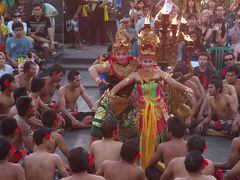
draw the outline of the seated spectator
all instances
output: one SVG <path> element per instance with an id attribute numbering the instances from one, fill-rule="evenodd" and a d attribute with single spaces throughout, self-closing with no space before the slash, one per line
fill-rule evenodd
<path id="1" fill-rule="evenodd" d="M 11 36 L 15 36 L 15 34 L 12 28 L 12 25 L 16 22 L 21 22 L 23 25 L 24 35 L 27 35 L 27 24 L 24 22 L 22 22 L 21 17 L 21 13 L 17 10 L 16 9 L 13 13 L 12 19 L 14 20 L 8 22 L 7 26 L 9 35 Z"/>
<path id="2" fill-rule="evenodd" d="M 185 157 L 177 157 L 173 159 L 169 162 L 169 163 L 160 180 L 167 180 L 175 178 L 184 177 L 188 175 L 188 172 L 184 165 Z M 188 153 L 197 151 L 202 154 L 203 154 L 207 146 L 205 141 L 202 137 L 198 136 L 194 136 L 190 138 L 187 143 L 187 149 Z M 212 162 L 208 159 L 207 158 L 208 166 L 205 166 L 202 170 L 202 174 L 205 175 L 214 175 L 214 166 Z"/>
<path id="3" fill-rule="evenodd" d="M 23 165 L 23 160 L 24 158 L 27 154 L 27 150 L 24 146 L 23 136 L 22 132 L 22 128 L 19 124 L 18 126 L 16 119 L 7 117 L 3 119 L 1 125 L 1 131 L 2 137 L 6 139 L 11 145 L 11 152 L 9 157 L 9 161 L 14 163 L 18 163 L 21 165 Z"/>
<path id="4" fill-rule="evenodd" d="M 226 42 L 227 38 L 227 29 L 225 27 L 224 19 L 220 18 L 217 18 L 214 20 L 213 27 L 209 29 L 205 37 L 204 42 L 203 44 L 206 45 L 208 41 L 210 44 L 210 46 L 224 46 Z"/>
<path id="5" fill-rule="evenodd" d="M 29 35 L 30 33 L 30 37 L 34 39 L 34 45 L 37 50 L 41 53 L 41 56 L 39 57 L 46 59 L 48 56 L 50 52 L 54 52 L 55 48 L 55 44 L 56 46 L 58 44 L 54 41 L 53 30 L 51 26 L 51 23 L 49 18 L 44 16 L 42 7 L 43 8 L 40 2 L 36 1 L 35 0 L 32 4 L 32 12 L 33 14 L 27 24 L 28 30 Z"/>
<path id="6" fill-rule="evenodd" d="M 148 5 L 144 5 L 143 12 L 144 17 L 143 17 L 137 21 L 135 28 L 138 34 L 142 31 L 141 30 L 144 26 L 146 17 L 148 17 L 151 13 L 151 7 Z M 150 17 L 150 23 L 151 29 L 154 29 L 154 21 L 155 21 L 153 17 Z"/>
<path id="7" fill-rule="evenodd" d="M 200 152 L 196 151 L 193 151 L 188 153 L 184 161 L 184 164 L 186 169 L 188 173 L 189 174 L 185 177 L 174 178 L 176 179 L 174 180 L 191 180 L 195 179 L 208 180 L 216 180 L 216 178 L 214 176 L 210 175 L 202 175 L 202 169 L 204 169 L 204 167 L 208 165 L 208 164 L 207 160 L 203 158 Z"/>
<path id="8" fill-rule="evenodd" d="M 61 179 L 64 180 L 75 180 L 79 179 L 84 180 L 104 180 L 104 178 L 103 177 L 90 174 L 87 172 L 90 162 L 89 163 L 88 155 L 87 151 L 80 147 L 78 147 L 71 150 L 68 156 L 68 159 L 69 165 L 71 169 L 74 174 L 72 176 L 65 178 Z"/>
<path id="9" fill-rule="evenodd" d="M 58 146 L 59 148 L 63 154 L 67 157 L 68 157 L 69 150 L 64 140 L 62 134 L 61 136 L 60 131 L 63 125 L 61 119 L 62 118 L 60 115 L 59 116 L 55 110 L 48 110 L 43 113 L 41 119 L 43 123 L 44 126 L 51 129 L 52 131 L 52 137 L 54 141 L 53 149 L 52 149 L 53 154 Z"/>
<path id="10" fill-rule="evenodd" d="M 210 11 L 208 10 L 203 10 L 200 15 L 199 19 L 198 28 L 201 29 L 201 34 L 200 41 L 203 45 L 204 39 L 205 37 L 209 28 L 208 26 L 210 21 Z M 208 0 L 210 1 L 212 0 Z"/>
<path id="11" fill-rule="evenodd" d="M 26 57 L 29 50 L 33 48 L 33 45 L 31 41 L 26 37 L 25 37 L 23 29 L 23 24 L 20 22 L 15 22 L 14 24 L 13 22 L 12 28 L 14 32 L 15 36 L 9 38 L 6 43 L 6 49 L 7 59 L 14 68 L 17 68 L 18 66 L 18 60 L 20 64 L 20 59 Z"/>
<path id="12" fill-rule="evenodd" d="M 5 180 L 26 180 L 25 175 L 25 173 L 23 169 L 20 165 L 16 164 L 15 164 L 8 162 L 9 158 L 9 154 L 11 149 L 11 147 L 8 141 L 3 138 L 0 137 L 0 167 L 2 172 L 0 174 L 0 179 Z"/>
<path id="13" fill-rule="evenodd" d="M 208 113 L 206 118 L 199 124 L 197 128 L 199 129 L 202 134 L 205 134 L 214 136 L 218 136 L 233 137 L 238 135 L 239 129 L 237 123 L 238 125 L 238 120 L 239 116 L 236 105 L 235 107 L 231 96 L 225 94 L 224 95 L 222 91 L 223 89 L 223 85 L 221 80 L 219 79 L 211 79 L 209 83 L 209 87 L 208 91 L 210 96 L 207 100 L 207 111 Z"/>
<path id="14" fill-rule="evenodd" d="M 233 22 L 233 26 L 230 30 L 229 28 L 229 35 L 231 38 L 231 49 L 236 49 L 234 48 L 240 49 L 238 48 L 237 48 L 239 44 L 240 38 L 240 24 L 239 26 L 240 22 L 240 10 L 239 8 L 236 12 L 235 17 L 235 21 Z"/>
<path id="15" fill-rule="evenodd" d="M 32 78 L 36 76 L 37 67 L 35 63 L 31 61 L 27 61 L 24 65 L 23 68 L 23 72 L 22 74 L 18 74 L 15 78 L 16 78 L 16 86 L 19 87 L 26 87 L 30 93 L 31 89 L 31 84 Z"/>
<path id="16" fill-rule="evenodd" d="M 234 64 L 235 60 L 235 58 L 233 54 L 231 53 L 225 53 L 224 56 L 224 67 L 221 69 L 220 69 L 218 73 L 220 74 L 223 79 L 225 79 L 227 73 L 227 69 L 229 66 Z"/>
<path id="17" fill-rule="evenodd" d="M 48 128 L 43 127 L 35 131 L 33 135 L 34 142 L 36 143 L 37 147 L 36 151 L 33 153 L 25 157 L 24 162 L 24 168 L 26 175 L 26 179 L 29 180 L 36 179 L 35 177 L 39 177 L 37 179 L 50 179 L 55 179 L 58 174 L 56 176 L 56 170 L 57 170 L 61 177 L 65 177 L 69 176 L 60 157 L 56 154 L 49 153 L 52 147 L 54 140 L 53 142 L 52 135 L 52 131 Z"/>
<path id="18" fill-rule="evenodd" d="M 16 87 L 15 82 L 14 76 L 9 74 L 6 74 L 2 76 L 0 80 L 1 93 L 0 94 L 0 107 L 1 105 L 0 112 L 0 120 L 4 117 L 8 116 L 10 109 L 14 104 L 13 93 Z"/>
<path id="19" fill-rule="evenodd" d="M 197 18 L 199 15 L 199 8 L 197 3 L 199 3 L 195 0 L 186 0 L 185 2 L 185 6 L 183 10 L 183 16 L 187 18 L 187 16 L 188 18 L 190 14 L 194 14 Z"/>
<path id="20" fill-rule="evenodd" d="M 206 91 L 208 87 L 208 82 L 211 75 L 215 74 L 216 72 L 209 63 L 209 57 L 208 55 L 204 53 L 200 53 L 198 58 L 199 64 L 199 66 L 194 68 L 194 75 L 198 77 L 203 86 Z"/>
<path id="21" fill-rule="evenodd" d="M 5 74 L 13 74 L 14 70 L 13 69 L 10 65 L 6 64 L 6 57 L 4 53 L 2 52 L 0 52 L 0 78 Z"/>
<path id="22" fill-rule="evenodd" d="M 239 0 L 234 0 L 229 9 L 229 11 L 233 11 L 233 12 L 237 10 L 240 6 L 240 4 Z"/>
<path id="23" fill-rule="evenodd" d="M 3 16 L 0 15 L 0 41 L 1 43 L 5 43 L 7 39 L 8 35 L 8 28 L 4 23 L 4 21 L 1 17 Z"/>
<path id="24" fill-rule="evenodd" d="M 196 15 L 194 14 L 190 14 L 189 16 L 188 14 L 187 21 L 187 32 L 189 33 L 193 31 L 196 31 L 197 32 L 199 37 L 201 37 L 201 32 L 202 32 L 200 28 L 198 28 L 198 24 L 197 21 L 198 19 Z"/>
<path id="25" fill-rule="evenodd" d="M 120 152 L 122 144 L 123 143 L 114 140 L 113 138 L 117 136 L 118 136 L 118 132 L 117 121 L 111 120 L 105 120 L 102 125 L 101 129 L 103 137 L 103 139 L 101 140 L 95 141 L 91 144 L 90 149 L 90 153 L 93 155 L 94 159 L 95 170 L 97 173 L 100 169 L 102 165 L 102 164 L 105 160 L 109 160 L 116 161 L 120 160 Z"/>
<path id="26" fill-rule="evenodd" d="M 239 168 L 240 170 L 240 162 L 238 162 L 230 171 L 225 174 L 227 175 L 224 175 L 223 180 L 228 180 L 237 179 L 239 177 L 240 173 Z"/>
<path id="27" fill-rule="evenodd" d="M 147 169 L 146 170 L 146 174 L 149 180 L 154 179 L 154 177 L 159 179 L 161 176 L 162 172 L 161 172 L 155 167 L 157 166 L 159 161 L 164 164 L 163 170 L 164 168 L 168 166 L 168 164 L 173 158 L 178 157 L 185 156 L 187 152 L 186 146 L 187 142 L 182 138 L 185 136 L 186 129 L 185 124 L 183 120 L 176 117 L 173 117 L 168 119 L 167 124 L 167 129 L 168 129 L 167 133 L 167 137 L 170 141 L 164 142 L 159 145 L 158 146 L 154 155 L 150 161 Z M 178 149 L 178 151 L 175 150 Z"/>
<path id="28" fill-rule="evenodd" d="M 113 161 L 109 160 L 104 161 L 98 174 L 104 176 L 105 179 L 117 180 L 118 179 L 130 180 L 135 179 L 143 180 L 147 180 L 147 178 L 145 175 L 143 168 L 139 166 L 135 162 L 139 153 L 139 148 L 137 143 L 133 142 L 126 142 L 122 145 L 120 155 L 121 156 L 121 160 L 117 161 Z"/>
<path id="29" fill-rule="evenodd" d="M 63 113 L 63 117 L 67 120 L 71 122 L 68 122 L 71 124 L 72 128 L 87 128 L 91 127 L 92 123 L 92 120 L 95 113 L 95 105 L 88 95 L 84 87 L 81 83 L 81 77 L 78 71 L 73 70 L 69 72 L 68 77 L 68 81 L 69 83 L 63 86 L 59 89 L 58 104 L 59 102 L 59 110 Z M 93 111 L 91 112 L 78 112 L 78 109 L 77 100 L 81 95 L 91 110 Z"/>
<path id="30" fill-rule="evenodd" d="M 26 23 L 28 19 L 30 19 L 32 11 L 31 13 L 31 2 L 33 1 L 29 0 L 15 0 L 14 4 L 12 8 L 13 11 L 16 10 L 20 12 L 21 16 L 21 17 L 22 22 L 25 22 Z"/>
<path id="31" fill-rule="evenodd" d="M 15 105 L 11 107 L 11 108 L 8 114 L 9 117 L 15 117 L 17 115 L 16 102 L 18 98 L 24 96 L 28 96 L 29 94 L 26 87 L 19 87 L 15 89 L 13 95 L 15 103 Z"/>
<path id="32" fill-rule="evenodd" d="M 238 73 L 239 71 L 237 66 L 235 65 L 230 65 L 232 66 L 228 66 L 226 70 L 227 71 L 226 76 L 226 80 L 225 78 L 224 83 L 229 84 L 235 87 L 236 92 L 236 94 L 237 92 L 238 102 L 240 102 L 240 79 L 238 79 Z"/>

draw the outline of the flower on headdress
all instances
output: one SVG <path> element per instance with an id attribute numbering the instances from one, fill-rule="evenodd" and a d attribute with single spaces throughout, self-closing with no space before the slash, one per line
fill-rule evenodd
<path id="1" fill-rule="evenodd" d="M 57 115 L 55 119 L 56 122 L 59 123 L 60 123 L 61 120 L 59 116 Z"/>
<path id="2" fill-rule="evenodd" d="M 205 151 L 206 149 L 207 151 L 208 147 L 205 143 L 204 148 Z"/>
<path id="3" fill-rule="evenodd" d="M 47 140 L 49 140 L 51 138 L 51 134 L 47 132 L 44 134 L 44 138 Z"/>
<path id="4" fill-rule="evenodd" d="M 131 61 L 135 58 L 133 56 L 128 56 L 128 61 Z"/>
<path id="5" fill-rule="evenodd" d="M 20 161 L 21 157 L 20 153 L 15 153 L 17 154 L 14 154 L 13 158 L 13 162 L 16 163 L 18 163 Z"/>
<path id="6" fill-rule="evenodd" d="M 119 130 L 120 129 L 116 128 L 113 133 L 115 135 L 113 136 L 118 136 L 119 132 Z"/>
<path id="7" fill-rule="evenodd" d="M 117 59 L 113 56 L 112 55 L 109 59 L 110 62 L 115 62 L 116 60 Z"/>
<path id="8" fill-rule="evenodd" d="M 33 113 L 33 107 L 29 107 L 27 110 L 28 113 Z"/>
<path id="9" fill-rule="evenodd" d="M 141 159 L 141 155 L 140 151 L 137 155 L 137 159 L 140 160 Z"/>
<path id="10" fill-rule="evenodd" d="M 7 79 L 6 79 L 3 84 L 4 84 L 5 87 L 10 87 L 11 85 L 11 81 Z"/>
<path id="11" fill-rule="evenodd" d="M 16 147 L 13 145 L 11 145 L 10 153 L 11 152 L 12 153 L 16 153 L 17 151 Z"/>
<path id="12" fill-rule="evenodd" d="M 79 115 L 78 114 L 77 110 L 76 112 L 75 110 L 72 114 L 75 116 Z"/>
<path id="13" fill-rule="evenodd" d="M 59 74 L 59 70 L 57 69 L 53 71 L 53 75 L 55 76 Z"/>
<path id="14" fill-rule="evenodd" d="M 22 128 L 21 125 L 17 125 L 17 128 L 16 129 L 18 133 L 21 133 L 22 132 Z"/>
<path id="15" fill-rule="evenodd" d="M 54 101 L 51 108 L 55 110 L 57 109 L 57 103 L 55 102 Z"/>
<path id="16" fill-rule="evenodd" d="M 208 166 L 208 164 L 209 164 L 207 159 L 203 158 L 203 164 L 204 166 Z"/>
<path id="17" fill-rule="evenodd" d="M 225 75 L 226 77 L 227 71 L 225 68 L 223 71 L 223 75 Z"/>
<path id="18" fill-rule="evenodd" d="M 217 169 L 216 172 L 216 176 L 217 180 L 221 180 L 222 178 L 222 170 L 221 169 Z"/>
<path id="19" fill-rule="evenodd" d="M 88 157 L 89 165 L 93 165 L 94 163 L 94 159 L 91 153 L 89 151 L 88 153 Z"/>

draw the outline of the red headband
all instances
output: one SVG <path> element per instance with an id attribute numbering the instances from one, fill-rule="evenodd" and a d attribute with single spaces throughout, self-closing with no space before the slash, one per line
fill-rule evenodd
<path id="1" fill-rule="evenodd" d="M 44 134 L 44 138 L 47 140 L 49 140 L 51 136 L 51 134 L 47 132 Z"/>
<path id="2" fill-rule="evenodd" d="M 11 81 L 7 79 L 6 79 L 3 84 L 4 84 L 5 87 L 10 87 L 11 85 Z"/>
<path id="3" fill-rule="evenodd" d="M 53 75 L 58 75 L 60 73 L 58 69 L 57 69 L 53 71 Z"/>
<path id="4" fill-rule="evenodd" d="M 94 159 L 91 153 L 89 151 L 88 153 L 88 157 L 89 165 L 93 165 L 94 163 Z"/>
<path id="5" fill-rule="evenodd" d="M 16 129 L 18 133 L 21 133 L 22 132 L 22 128 L 21 125 L 17 125 L 17 128 Z"/>

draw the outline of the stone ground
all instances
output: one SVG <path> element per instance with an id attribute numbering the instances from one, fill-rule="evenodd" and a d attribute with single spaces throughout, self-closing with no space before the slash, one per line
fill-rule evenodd
<path id="1" fill-rule="evenodd" d="M 87 70 L 91 63 L 86 63 L 86 60 L 93 61 L 90 59 L 95 59 L 99 54 L 106 50 L 106 46 L 94 46 L 92 47 L 84 46 L 82 50 L 65 49 L 63 55 L 64 59 L 61 64 L 68 69 L 66 74 L 68 73 L 69 69 L 75 68 L 79 69 L 82 76 L 82 83 L 86 88 L 88 94 L 95 103 L 101 96 L 97 87 L 93 80 L 90 77 Z M 205 136 L 206 141 L 208 146 L 208 150 L 204 154 L 205 157 L 208 158 L 214 162 L 218 162 L 226 160 L 228 157 L 230 149 L 231 139 Z M 79 146 L 81 146 L 87 149 L 89 148 L 90 132 L 89 128 L 84 130 L 77 130 L 69 132 L 64 132 L 63 136 L 67 144 L 70 149 Z M 90 111 L 83 99 L 79 97 L 78 103 L 80 111 Z M 65 163 L 67 161 L 63 154 L 57 148 L 57 153 L 61 156 Z M 66 76 L 63 80 L 62 84 L 66 84 Z M 67 59 L 69 62 L 64 61 Z M 55 99 L 58 97 L 55 95 Z"/>

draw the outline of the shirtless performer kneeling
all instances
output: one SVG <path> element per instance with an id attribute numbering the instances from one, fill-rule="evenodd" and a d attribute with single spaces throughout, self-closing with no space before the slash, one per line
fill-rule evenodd
<path id="1" fill-rule="evenodd" d="M 66 127 L 69 123 L 67 120 L 68 118 L 71 122 L 70 123 L 71 124 L 73 128 L 87 128 L 91 127 L 92 120 L 95 113 L 95 106 L 93 102 L 89 97 L 87 94 L 85 89 L 81 83 L 81 77 L 78 71 L 73 70 L 69 72 L 68 77 L 68 81 L 69 83 L 59 89 L 59 97 L 58 101 L 59 105 L 59 109 L 63 114 L 63 116 L 66 120 Z M 79 96 L 82 96 L 91 110 L 93 111 L 91 112 L 78 112 L 77 99 L 78 101 Z"/>

